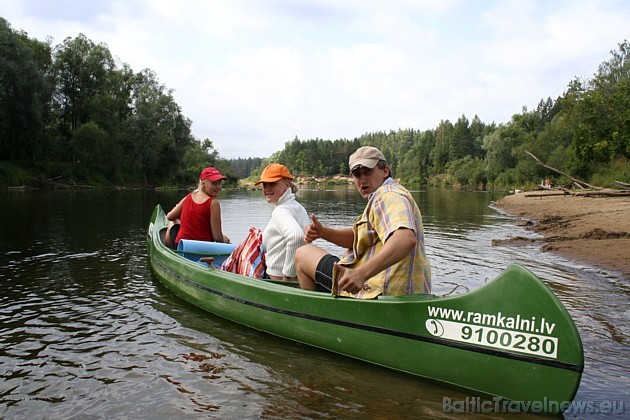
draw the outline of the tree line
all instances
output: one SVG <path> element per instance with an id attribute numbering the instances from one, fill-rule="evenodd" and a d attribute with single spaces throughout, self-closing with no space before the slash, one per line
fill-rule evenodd
<path id="1" fill-rule="evenodd" d="M 592 79 L 584 80 L 576 78 L 569 83 L 564 94 L 556 99 L 542 99 L 532 111 L 524 107 L 521 113 L 513 115 L 510 121 L 500 124 L 482 122 L 476 115 L 470 121 L 464 114 L 453 123 L 447 120 L 441 121 L 436 128 L 427 130 L 406 129 L 366 133 L 352 140 L 341 139 L 334 141 L 319 139 L 305 140 L 295 139 L 285 143 L 284 149 L 263 162 L 263 166 L 271 161 L 284 163 L 301 175 L 329 176 L 340 173 L 348 174 L 348 156 L 358 147 L 368 145 L 379 147 L 388 159 L 395 176 L 407 184 L 458 185 L 484 189 L 489 188 L 499 189 L 532 185 L 547 177 L 551 178 L 557 183 L 569 182 L 543 167 L 528 156 L 527 151 L 544 159 L 548 165 L 601 186 L 613 186 L 615 181 L 630 182 L 630 44 L 625 41 L 611 52 L 612 57 L 600 65 Z"/>
<path id="2" fill-rule="evenodd" d="M 395 176 L 407 184 L 466 185 L 477 188 L 495 188 L 524 185 L 550 175 L 525 154 L 526 150 L 545 159 L 548 165 L 604 186 L 614 180 L 630 182 L 630 84 L 629 44 L 625 40 L 590 80 L 574 79 L 560 98 L 542 100 L 534 110 L 524 109 L 504 124 L 484 123 L 475 115 L 470 121 L 464 114 L 454 123 L 443 119 L 436 128 L 423 131 L 411 128 L 367 133 L 353 139 L 294 139 L 285 143 L 284 149 L 267 158 L 243 158 L 228 160 L 221 158 L 210 139 L 196 139 L 191 132 L 192 121 L 183 115 L 170 90 L 159 82 L 158 76 L 148 68 L 136 73 L 128 64 L 117 62 L 105 44 L 97 44 L 80 34 L 53 47 L 50 39 L 43 42 L 28 37 L 27 32 L 14 30 L 5 19 L 0 18 L 0 181 L 6 185 L 43 184 L 51 180 L 102 185 L 191 185 L 204 166 L 217 166 L 234 184 L 238 179 L 257 175 L 268 162 L 282 162 L 298 175 L 329 176 L 348 173 L 348 156 L 361 145 L 378 146 L 388 158 Z"/>
<path id="3" fill-rule="evenodd" d="M 185 117 L 170 90 L 160 83 L 156 74 L 148 68 L 136 73 L 128 64 L 118 64 L 105 44 L 96 44 L 81 34 L 74 38 L 67 38 L 60 44 L 53 47 L 50 40 L 43 42 L 28 37 L 27 33 L 13 30 L 5 19 L 0 18 L 0 154 L 0 177 L 8 184 L 24 183 L 29 184 L 43 183 L 51 179 L 97 184 L 142 185 L 170 182 L 190 184 L 205 166 L 219 166 L 233 178 L 237 178 L 225 160 L 220 160 L 211 140 L 198 140 L 191 133 L 191 120 Z"/>

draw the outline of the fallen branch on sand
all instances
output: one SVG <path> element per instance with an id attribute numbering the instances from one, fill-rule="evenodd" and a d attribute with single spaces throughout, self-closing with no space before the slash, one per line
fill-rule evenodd
<path id="1" fill-rule="evenodd" d="M 561 175 L 571 180 L 574 184 L 583 190 L 581 191 L 572 191 L 565 188 L 557 188 L 556 190 L 563 192 L 543 194 L 526 194 L 525 197 L 542 197 L 549 196 L 568 195 L 590 197 L 609 197 L 630 196 L 630 184 L 618 181 L 615 181 L 616 184 L 626 188 L 622 190 L 600 187 L 589 184 L 548 165 L 543 162 L 529 151 L 524 151 L 540 165 Z M 586 187 L 592 189 L 591 191 L 585 190 Z"/>
<path id="2" fill-rule="evenodd" d="M 524 151 L 531 157 L 540 165 L 557 173 L 566 177 L 582 188 L 586 187 L 594 189 L 602 189 L 599 187 L 597 187 L 577 179 L 557 169 L 547 165 L 534 155 L 528 151 Z"/>

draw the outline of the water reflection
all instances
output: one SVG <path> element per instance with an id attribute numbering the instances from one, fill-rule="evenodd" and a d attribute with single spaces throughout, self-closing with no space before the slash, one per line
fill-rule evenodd
<path id="1" fill-rule="evenodd" d="M 149 216 L 158 202 L 168 210 L 183 196 L 183 192 L 110 191 L 61 191 L 53 192 L 0 193 L 0 238 L 0 288 L 0 418 L 59 417 L 197 418 L 203 416 L 256 418 L 267 417 L 442 417 L 442 397 L 466 398 L 467 392 L 370 366 L 260 333 L 210 315 L 179 300 L 156 283 L 147 265 L 144 237 Z M 538 245 L 492 247 L 491 240 L 533 234 L 514 227 L 512 219 L 489 208 L 496 195 L 427 189 L 413 193 L 422 210 L 436 295 L 475 289 L 502 271 L 508 263 L 519 262 L 535 272 L 553 289 L 574 317 L 583 338 L 587 364 L 577 398 L 581 400 L 627 400 L 630 405 L 628 357 L 630 330 L 627 282 L 609 273 L 538 251 Z M 303 189 L 298 194 L 298 200 L 324 223 L 333 226 L 349 226 L 366 203 L 353 188 Z M 221 197 L 225 232 L 236 242 L 244 237 L 250 225 L 264 228 L 274 209 L 264 201 L 259 191 L 224 192 Z"/>

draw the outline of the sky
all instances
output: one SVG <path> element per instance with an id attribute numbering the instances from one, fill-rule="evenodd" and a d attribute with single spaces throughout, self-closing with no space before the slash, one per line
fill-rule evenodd
<path id="1" fill-rule="evenodd" d="M 136 73 L 148 68 L 157 74 L 160 84 L 171 90 L 184 115 L 192 121 L 192 134 L 199 140 L 210 139 L 222 158 L 268 157 L 293 139 L 354 139 L 365 133 L 413 128 L 422 131 L 436 128 L 442 119 L 454 122 L 463 115 L 470 120 L 476 115 L 485 123 L 508 123 L 513 115 L 536 107 L 541 99 L 558 98 L 574 78 L 590 79 L 625 39 L 630 40 L 630 1 L 622 0 L 137 0 L 0 0 L 0 15 L 13 27 L 40 41 L 51 39 L 53 47 L 82 33 L 95 44 L 105 44 L 119 64 L 127 63 Z"/>

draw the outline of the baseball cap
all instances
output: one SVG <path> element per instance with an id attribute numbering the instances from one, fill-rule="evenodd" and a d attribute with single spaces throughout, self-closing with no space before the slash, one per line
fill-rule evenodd
<path id="1" fill-rule="evenodd" d="M 227 177 L 221 174 L 219 170 L 213 167 L 207 167 L 201 172 L 200 176 L 200 180 L 203 181 L 205 180 L 216 181 L 220 179 L 227 179 Z"/>
<path id="2" fill-rule="evenodd" d="M 370 146 L 365 146 L 358 149 L 350 156 L 349 160 L 349 164 L 350 172 L 357 168 L 361 166 L 369 168 L 374 168 L 380 160 L 386 161 L 385 157 L 382 152 L 378 149 L 374 147 Z"/>
<path id="3" fill-rule="evenodd" d="M 264 182 L 275 182 L 283 178 L 293 179 L 293 177 L 287 168 L 287 167 L 281 164 L 274 163 L 267 166 L 263 171 L 261 175 L 259 180 L 255 182 L 255 186 Z"/>

